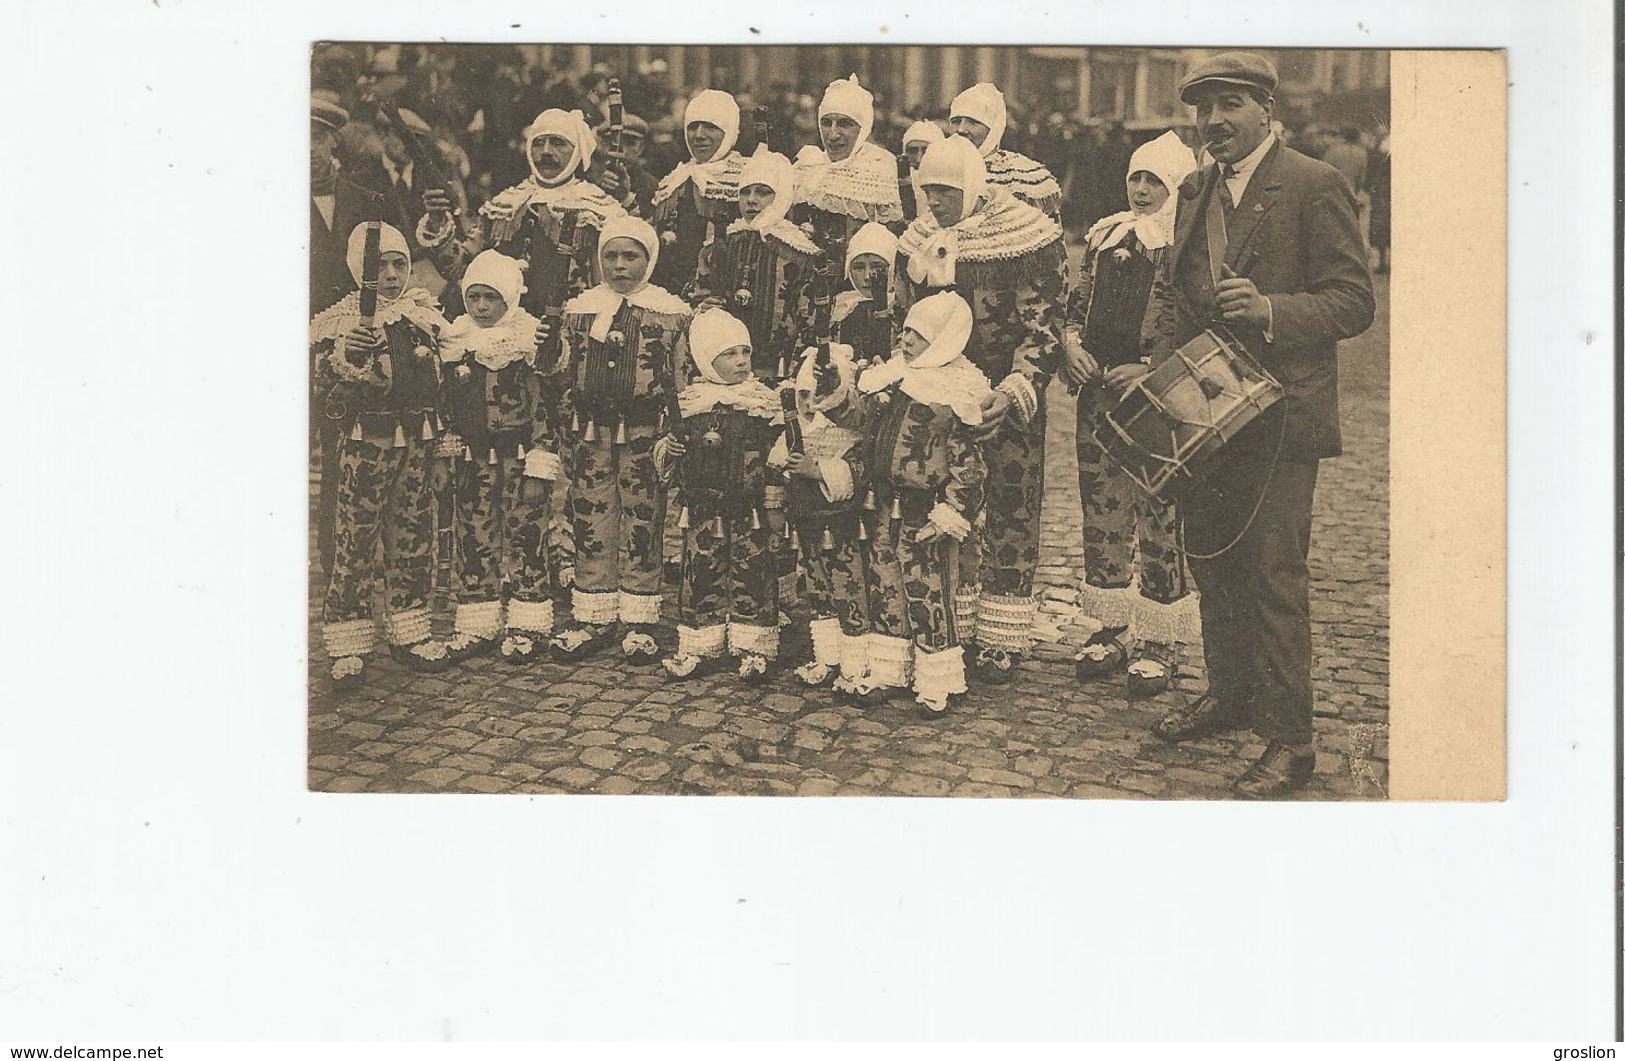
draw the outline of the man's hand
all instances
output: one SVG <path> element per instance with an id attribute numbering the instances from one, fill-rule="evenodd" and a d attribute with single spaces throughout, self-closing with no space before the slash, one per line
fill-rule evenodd
<path id="1" fill-rule="evenodd" d="M 992 438 L 1003 424 L 1013 403 L 1009 396 L 995 389 L 991 394 L 982 400 L 981 407 L 984 423 L 973 432 L 978 441 L 984 442 Z"/>
<path id="2" fill-rule="evenodd" d="M 786 473 L 791 476 L 797 476 L 817 482 L 823 481 L 823 475 L 817 462 L 808 458 L 803 452 L 790 455 L 786 468 Z"/>
<path id="3" fill-rule="evenodd" d="M 1063 346 L 1065 355 L 1065 374 L 1076 386 L 1084 386 L 1101 374 L 1098 362 L 1083 346 L 1080 339 L 1075 331 L 1068 329 L 1065 333 Z"/>
<path id="4" fill-rule="evenodd" d="M 429 216 L 429 226 L 432 231 L 444 228 L 450 221 L 450 217 L 454 209 L 454 203 L 448 190 L 443 188 L 431 188 L 424 191 L 423 200 L 426 211 Z"/>
<path id="5" fill-rule="evenodd" d="M 1104 378 L 1106 385 L 1119 395 L 1123 394 L 1134 382 L 1149 372 L 1149 366 L 1139 362 L 1133 362 L 1127 364 L 1116 366 L 1107 371 Z"/>
<path id="6" fill-rule="evenodd" d="M 687 452 L 686 445 L 679 441 L 673 436 L 668 436 L 664 447 L 665 453 L 669 458 L 674 459 L 684 456 Z"/>
<path id="7" fill-rule="evenodd" d="M 1229 266 L 1222 266 L 1220 281 L 1216 290 L 1216 300 L 1224 321 L 1230 324 L 1248 325 L 1263 330 L 1269 327 L 1271 314 L 1270 305 L 1251 280 L 1237 275 Z"/>

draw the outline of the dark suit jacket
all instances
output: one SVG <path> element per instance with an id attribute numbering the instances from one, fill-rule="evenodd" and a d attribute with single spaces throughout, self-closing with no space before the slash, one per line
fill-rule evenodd
<path id="1" fill-rule="evenodd" d="M 1228 223 L 1226 264 L 1237 274 L 1251 279 L 1274 307 L 1271 342 L 1257 329 L 1231 328 L 1251 353 L 1282 383 L 1287 397 L 1230 443 L 1237 449 L 1261 446 L 1273 451 L 1285 415 L 1286 423 L 1281 459 L 1316 459 L 1342 452 L 1338 414 L 1337 341 L 1363 333 L 1375 314 L 1372 283 L 1352 191 L 1338 170 L 1276 142 L 1254 172 Z M 1217 169 L 1211 164 L 1192 174 L 1182 186 L 1174 250 L 1157 290 L 1153 354 L 1166 352 L 1193 338 L 1217 319 L 1206 260 L 1201 258 L 1206 209 L 1221 209 L 1216 195 Z"/>
<path id="2" fill-rule="evenodd" d="M 403 222 L 390 207 L 384 195 L 354 182 L 341 174 L 335 181 L 334 225 L 328 228 L 312 197 L 310 204 L 310 315 L 315 315 L 358 287 L 346 264 L 346 252 L 349 236 L 355 226 L 366 221 L 381 220 L 400 227 Z"/>

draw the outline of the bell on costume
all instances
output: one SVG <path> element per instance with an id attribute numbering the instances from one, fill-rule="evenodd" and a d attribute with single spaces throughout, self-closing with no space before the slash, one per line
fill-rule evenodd
<path id="1" fill-rule="evenodd" d="M 420 440 L 425 441 L 431 441 L 435 437 L 431 418 L 426 416 L 424 420 L 420 434 Z"/>
<path id="2" fill-rule="evenodd" d="M 820 547 L 822 552 L 826 554 L 833 553 L 836 547 L 835 539 L 832 530 L 827 524 L 823 530 Z"/>
<path id="3" fill-rule="evenodd" d="M 579 434 L 582 426 L 580 420 L 578 411 L 573 410 L 571 419 L 570 428 L 573 433 Z"/>
<path id="4" fill-rule="evenodd" d="M 762 523 L 759 510 L 752 508 L 751 513 L 751 530 L 758 531 L 762 529 Z"/>
<path id="5" fill-rule="evenodd" d="M 406 440 L 403 428 L 400 424 L 397 424 L 395 429 L 393 443 L 393 448 L 400 448 L 406 446 Z"/>
<path id="6" fill-rule="evenodd" d="M 690 525 L 690 512 L 688 506 L 684 505 L 680 510 L 678 522 L 678 526 L 679 530 L 687 530 Z"/>
<path id="7" fill-rule="evenodd" d="M 628 437 L 625 417 L 623 416 L 618 419 L 616 428 L 613 439 L 613 444 L 619 446 L 623 446 L 628 444 Z"/>
<path id="8" fill-rule="evenodd" d="M 595 419 L 590 417 L 581 436 L 582 440 L 590 443 L 598 441 L 598 435 Z"/>
<path id="9" fill-rule="evenodd" d="M 872 512 L 877 511 L 876 495 L 874 489 L 870 488 L 865 495 L 862 508 L 866 511 Z"/>
<path id="10" fill-rule="evenodd" d="M 870 541 L 866 521 L 860 516 L 857 521 L 857 539 L 860 543 Z"/>
<path id="11" fill-rule="evenodd" d="M 364 437 L 359 419 L 355 424 L 349 436 L 350 440 L 355 441 L 361 441 Z"/>
<path id="12" fill-rule="evenodd" d="M 496 449 L 493 447 L 489 449 L 488 458 L 488 464 L 494 465 L 498 463 L 498 455 Z"/>
<path id="13" fill-rule="evenodd" d="M 713 534 L 717 537 L 723 537 L 725 530 L 725 523 L 722 515 L 719 513 L 713 517 L 712 524 Z"/>
<path id="14" fill-rule="evenodd" d="M 900 495 L 894 498 L 893 504 L 891 509 L 890 518 L 893 521 L 901 521 L 903 514 Z"/>

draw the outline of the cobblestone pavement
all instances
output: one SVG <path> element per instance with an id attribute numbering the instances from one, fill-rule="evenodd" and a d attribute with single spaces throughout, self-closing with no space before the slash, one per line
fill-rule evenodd
<path id="1" fill-rule="evenodd" d="M 1075 621 L 1081 550 L 1071 406 L 1060 387 L 1053 388 L 1041 572 L 1041 643 L 1007 688 L 974 688 L 949 718 L 917 720 L 908 697 L 862 711 L 821 690 L 807 692 L 785 671 L 766 686 L 745 687 L 726 674 L 670 684 L 656 668 L 626 669 L 612 653 L 573 666 L 542 662 L 516 668 L 487 656 L 433 677 L 410 673 L 382 654 L 369 663 L 367 686 L 354 694 L 333 694 L 315 623 L 321 588 L 312 583 L 308 783 L 312 790 L 336 792 L 449 792 L 1218 798 L 1261 746 L 1247 733 L 1168 747 L 1149 729 L 1177 698 L 1196 696 L 1204 686 L 1198 646 L 1173 689 L 1147 702 L 1127 700 L 1121 679 L 1083 683 L 1074 678 L 1069 660 L 1087 629 Z M 1367 334 L 1343 345 L 1341 364 L 1345 457 L 1322 464 L 1313 545 L 1317 773 L 1303 799 L 1381 799 L 1387 784 L 1388 630 L 1388 287 L 1380 279 L 1378 320 Z M 809 652 L 803 622 L 785 637 L 785 659 L 797 665 Z"/>

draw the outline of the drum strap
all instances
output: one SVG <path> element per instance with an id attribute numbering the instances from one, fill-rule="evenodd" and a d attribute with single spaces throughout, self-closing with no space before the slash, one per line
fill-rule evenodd
<path id="1" fill-rule="evenodd" d="M 1187 559 L 1207 560 L 1216 559 L 1236 547 L 1249 531 L 1260 511 L 1279 462 L 1287 427 L 1287 419 L 1284 408 L 1281 420 L 1281 427 L 1272 457 L 1269 472 L 1260 487 L 1259 494 L 1244 525 L 1231 541 L 1213 553 L 1200 554 L 1186 550 Z"/>

